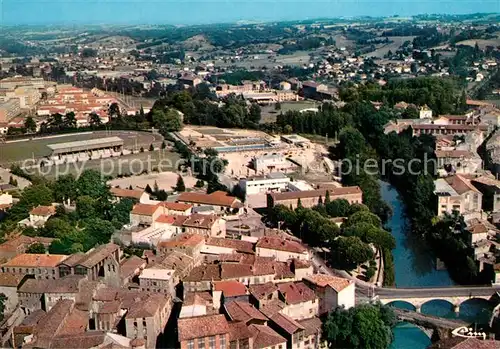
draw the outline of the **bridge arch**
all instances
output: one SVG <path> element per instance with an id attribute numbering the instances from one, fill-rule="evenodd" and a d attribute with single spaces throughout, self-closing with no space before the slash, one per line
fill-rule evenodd
<path id="1" fill-rule="evenodd" d="M 415 305 L 408 301 L 404 300 L 394 300 L 387 303 L 386 304 L 386 305 L 397 308 L 401 309 L 405 309 L 415 311 L 417 310 L 417 307 Z"/>
<path id="2" fill-rule="evenodd" d="M 459 313 L 460 317 L 466 319 L 480 319 L 484 322 L 488 322 L 491 317 L 494 305 L 489 299 L 481 297 L 473 297 L 463 301 L 460 306 Z"/>
<path id="3" fill-rule="evenodd" d="M 430 315 L 437 316 L 445 317 L 449 316 L 454 313 L 458 313 L 460 304 L 456 303 L 448 299 L 436 298 L 424 301 L 420 305 L 420 312 Z"/>

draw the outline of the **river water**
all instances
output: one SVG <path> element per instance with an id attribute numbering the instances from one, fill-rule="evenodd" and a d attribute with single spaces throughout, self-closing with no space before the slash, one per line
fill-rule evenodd
<path id="1" fill-rule="evenodd" d="M 396 247 L 393 251 L 396 287 L 409 287 L 450 286 L 455 284 L 446 270 L 436 270 L 435 259 L 422 241 L 408 234 L 408 222 L 404 213 L 404 205 L 395 189 L 390 184 L 380 181 L 382 198 L 386 201 L 393 211 L 392 216 L 386 225 L 396 239 Z M 459 315 L 454 313 L 452 305 L 446 301 L 438 300 L 424 304 L 421 309 L 422 313 L 450 318 L 458 317 L 470 322 L 487 323 L 491 314 L 492 306 L 485 301 L 475 299 L 462 303 Z M 394 341 L 390 349 L 424 349 L 431 343 L 429 338 L 422 330 L 408 323 L 400 323 L 394 330 Z M 414 310 L 413 306 L 404 302 L 395 302 L 393 306 Z"/>

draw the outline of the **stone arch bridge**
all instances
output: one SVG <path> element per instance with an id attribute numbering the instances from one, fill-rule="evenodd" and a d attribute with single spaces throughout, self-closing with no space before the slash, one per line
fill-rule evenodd
<path id="1" fill-rule="evenodd" d="M 495 287 L 489 286 L 468 286 L 464 287 L 452 287 L 430 288 L 378 288 L 375 292 L 377 297 L 383 305 L 399 301 L 406 302 L 414 306 L 416 311 L 420 312 L 423 305 L 431 301 L 438 300 L 443 300 L 452 304 L 456 313 L 460 311 L 461 304 L 472 299 L 482 299 L 490 302 L 494 296 L 500 297 L 500 286 Z"/>

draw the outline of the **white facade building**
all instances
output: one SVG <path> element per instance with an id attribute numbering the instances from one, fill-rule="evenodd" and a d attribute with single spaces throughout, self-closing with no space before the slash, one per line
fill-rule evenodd
<path id="1" fill-rule="evenodd" d="M 245 191 L 246 195 L 262 194 L 263 193 L 285 191 L 288 187 L 289 182 L 290 184 L 290 178 L 280 172 L 275 172 L 267 175 L 263 177 L 256 177 L 244 179 L 240 180 L 240 187 Z"/>

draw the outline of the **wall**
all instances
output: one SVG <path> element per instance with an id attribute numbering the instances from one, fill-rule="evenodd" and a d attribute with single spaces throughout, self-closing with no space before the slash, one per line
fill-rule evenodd
<path id="1" fill-rule="evenodd" d="M 290 304 L 286 306 L 286 307 L 282 309 L 281 313 L 286 315 L 290 317 L 295 320 L 301 320 L 313 317 L 319 315 L 319 301 L 320 300 L 316 299 L 312 301 L 303 302 L 295 304 Z"/>
<path id="2" fill-rule="evenodd" d="M 338 293 L 338 305 L 342 306 L 342 305 L 347 309 L 354 307 L 355 303 L 355 284 L 353 283 L 347 287 L 342 290 Z"/>
<path id="3" fill-rule="evenodd" d="M 3 293 L 7 298 L 7 299 L 4 305 L 5 306 L 5 310 L 4 311 L 6 314 L 12 312 L 16 307 L 18 303 L 18 300 L 17 287 L 5 286 L 1 286 L 0 289 L 0 293 Z"/>

